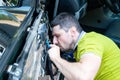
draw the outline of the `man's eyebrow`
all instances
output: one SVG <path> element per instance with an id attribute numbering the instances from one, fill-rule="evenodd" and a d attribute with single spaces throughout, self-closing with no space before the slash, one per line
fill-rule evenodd
<path id="1" fill-rule="evenodd" d="M 52 35 L 56 36 L 59 34 L 55 33 Z"/>
<path id="2" fill-rule="evenodd" d="M 57 37 L 61 35 L 57 33 L 56 33 L 52 35 L 55 36 Z"/>

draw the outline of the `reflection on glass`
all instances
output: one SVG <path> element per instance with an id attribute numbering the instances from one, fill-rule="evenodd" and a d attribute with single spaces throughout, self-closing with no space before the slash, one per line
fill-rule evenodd
<path id="1" fill-rule="evenodd" d="M 16 6 L 18 4 L 18 0 L 0 0 L 0 6 Z"/>
<path id="2" fill-rule="evenodd" d="M 14 35 L 15 32 L 16 32 L 17 29 L 20 25 L 23 20 L 26 14 L 20 14 L 20 13 L 12 13 L 12 12 L 9 12 L 4 10 L 0 10 L 0 29 L 3 29 L 4 30 L 7 29 L 8 32 L 8 31 L 11 37 L 12 35 Z M 10 31 L 10 32 L 9 32 Z"/>
<path id="3" fill-rule="evenodd" d="M 16 33 L 22 23 L 28 12 L 30 8 L 30 7 L 25 8 L 27 7 L 19 7 L 17 8 L 0 8 L 0 56 L 1 58 L 3 54 L 7 46 L 8 46 L 11 41 L 11 40 Z"/>

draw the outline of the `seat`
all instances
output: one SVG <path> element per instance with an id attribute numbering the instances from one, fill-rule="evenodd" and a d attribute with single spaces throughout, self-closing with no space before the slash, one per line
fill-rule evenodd
<path id="1" fill-rule="evenodd" d="M 72 14 L 75 15 L 76 18 L 78 19 L 83 16 L 83 15 L 86 10 L 87 4 L 87 0 L 59 0 L 58 6 L 57 13 L 58 14 L 62 12 L 67 12 Z"/>
<path id="2" fill-rule="evenodd" d="M 104 0 L 105 5 L 108 6 L 109 9 L 116 14 L 120 13 L 120 0 Z"/>
<path id="3" fill-rule="evenodd" d="M 105 35 L 112 39 L 120 48 L 120 19 L 116 19 L 113 23 L 111 23 L 109 27 L 105 33 Z"/>

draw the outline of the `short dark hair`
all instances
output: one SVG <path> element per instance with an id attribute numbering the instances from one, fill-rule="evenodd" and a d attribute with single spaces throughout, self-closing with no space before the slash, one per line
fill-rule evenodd
<path id="1" fill-rule="evenodd" d="M 63 12 L 61 13 L 57 16 L 55 17 L 51 23 L 52 27 L 59 25 L 60 27 L 61 28 L 65 30 L 66 31 L 67 31 L 73 26 L 75 26 L 78 32 L 81 32 L 82 30 L 82 28 L 79 23 L 77 19 L 72 15 L 66 12 Z"/>

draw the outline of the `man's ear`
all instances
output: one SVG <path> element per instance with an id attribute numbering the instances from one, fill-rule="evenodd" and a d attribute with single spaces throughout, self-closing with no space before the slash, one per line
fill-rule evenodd
<path id="1" fill-rule="evenodd" d="M 69 30 L 73 38 L 74 35 L 75 36 L 77 29 L 76 31 L 76 27 L 72 26 L 74 27 L 69 28 L 71 29 Z"/>

